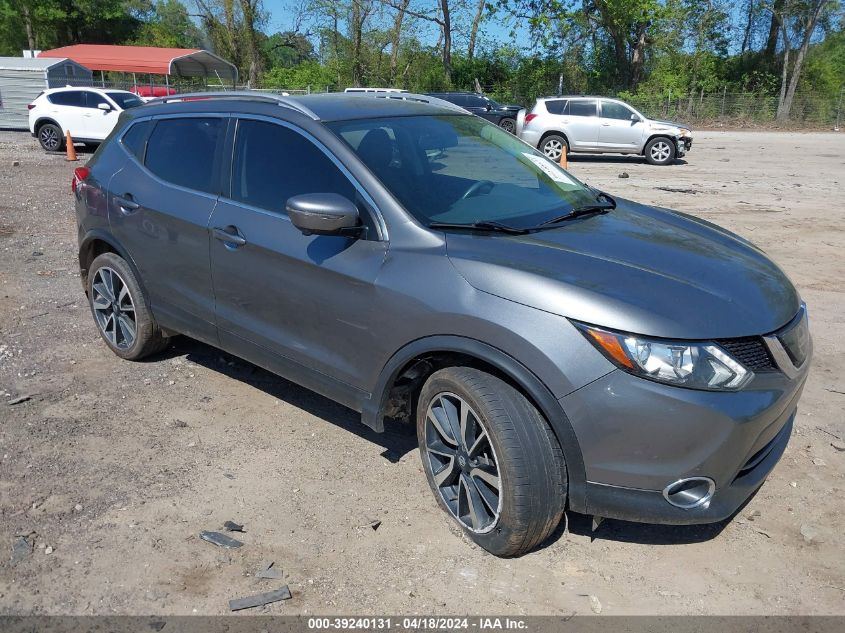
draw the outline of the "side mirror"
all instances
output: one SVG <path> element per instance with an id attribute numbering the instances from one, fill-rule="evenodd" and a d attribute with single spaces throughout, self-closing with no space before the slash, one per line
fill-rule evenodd
<path id="1" fill-rule="evenodd" d="M 108 112 L 112 110 L 112 107 L 107 103 L 102 103 L 102 102 L 97 105 L 98 109 L 103 111 Z"/>
<path id="2" fill-rule="evenodd" d="M 304 194 L 291 197 L 286 201 L 286 209 L 291 222 L 305 235 L 357 235 L 364 229 L 359 223 L 359 212 L 356 206 L 348 199 L 343 196 L 332 193 L 319 193 L 317 194 Z"/>
<path id="3" fill-rule="evenodd" d="M 633 113 L 632 113 L 630 118 L 632 122 L 636 123 L 637 122 L 641 121 L 641 119 L 637 114 Z"/>

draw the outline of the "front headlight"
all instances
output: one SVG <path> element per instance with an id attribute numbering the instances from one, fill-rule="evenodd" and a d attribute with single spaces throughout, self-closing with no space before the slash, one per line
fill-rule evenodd
<path id="1" fill-rule="evenodd" d="M 733 391 L 742 388 L 753 376 L 753 372 L 747 369 L 716 344 L 711 342 L 672 341 L 610 331 L 578 323 L 574 324 L 599 351 L 620 368 L 636 376 L 672 385 L 696 389 Z"/>
<path id="2" fill-rule="evenodd" d="M 680 136 L 683 137 L 689 137 L 691 134 L 691 130 L 683 128 L 681 128 L 680 131 Z"/>

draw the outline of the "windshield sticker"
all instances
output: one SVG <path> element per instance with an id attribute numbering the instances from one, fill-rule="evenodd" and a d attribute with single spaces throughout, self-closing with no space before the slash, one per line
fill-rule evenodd
<path id="1" fill-rule="evenodd" d="M 577 184 L 561 169 L 552 164 L 545 158 L 525 152 L 521 154 L 533 163 L 542 171 L 554 181 L 574 186 Z"/>

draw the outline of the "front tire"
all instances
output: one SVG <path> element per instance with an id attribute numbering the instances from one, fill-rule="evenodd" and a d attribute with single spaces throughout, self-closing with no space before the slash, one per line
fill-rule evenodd
<path id="1" fill-rule="evenodd" d="M 423 465 L 429 484 L 439 504 L 473 541 L 486 550 L 498 556 L 517 556 L 529 551 L 544 541 L 558 526 L 566 504 L 567 482 L 565 465 L 561 447 L 544 418 L 522 393 L 501 379 L 476 369 L 467 367 L 451 367 L 434 372 L 422 387 L 417 408 L 417 433 Z"/>
<path id="2" fill-rule="evenodd" d="M 644 153 L 646 159 L 650 164 L 661 166 L 669 164 L 675 159 L 676 149 L 674 142 L 670 139 L 665 137 L 658 137 L 651 140 L 646 146 Z"/>
<path id="3" fill-rule="evenodd" d="M 516 134 L 516 121 L 511 118 L 504 118 L 499 122 L 499 126 L 506 131 L 512 134 Z"/>
<path id="4" fill-rule="evenodd" d="M 45 151 L 52 152 L 57 152 L 63 149 L 65 141 L 64 136 L 59 126 L 52 123 L 45 123 L 38 128 L 38 139 L 40 144 Z"/>
<path id="5" fill-rule="evenodd" d="M 108 252 L 97 256 L 90 266 L 87 283 L 89 305 L 100 335 L 112 351 L 121 358 L 129 360 L 139 360 L 164 349 L 168 342 L 162 334 L 149 309 L 144 296 L 132 270 L 126 261 L 116 254 Z"/>
<path id="6" fill-rule="evenodd" d="M 542 140 L 538 149 L 548 158 L 555 162 L 560 162 L 562 156 L 564 152 L 568 155 L 569 151 L 568 141 L 563 136 L 556 134 L 551 134 Z"/>

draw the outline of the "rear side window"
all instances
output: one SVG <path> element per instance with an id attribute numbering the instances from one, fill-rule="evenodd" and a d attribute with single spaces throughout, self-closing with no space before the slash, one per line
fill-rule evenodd
<path id="1" fill-rule="evenodd" d="M 312 142 L 300 134 L 284 126 L 263 121 L 241 120 L 238 125 L 232 174 L 231 196 L 234 200 L 281 214 L 285 213 L 286 202 L 291 196 L 312 193 L 337 193 L 354 201 L 356 192 L 352 183 L 326 155 Z"/>
<path id="2" fill-rule="evenodd" d="M 144 162 L 144 152 L 146 145 L 147 136 L 152 122 L 148 120 L 136 123 L 130 127 L 128 131 L 123 136 L 121 141 L 128 151 L 134 155 L 140 162 Z"/>
<path id="3" fill-rule="evenodd" d="M 53 105 L 85 107 L 85 94 L 81 91 L 64 91 L 48 95 L 48 99 Z"/>
<path id="4" fill-rule="evenodd" d="M 559 115 L 568 114 L 568 100 L 563 99 L 554 100 L 546 101 L 545 103 L 547 111 L 551 114 Z"/>
<path id="5" fill-rule="evenodd" d="M 592 116 L 596 116 L 597 112 L 597 102 L 594 100 L 574 100 L 569 102 L 569 114 L 572 116 L 582 116 L 587 117 Z"/>
<path id="6" fill-rule="evenodd" d="M 214 193 L 214 158 L 217 152 L 218 143 L 222 138 L 223 120 L 219 118 L 180 118 L 176 119 L 164 119 L 157 122 L 147 143 L 145 162 L 146 167 L 157 176 L 170 183 L 203 192 Z"/>

